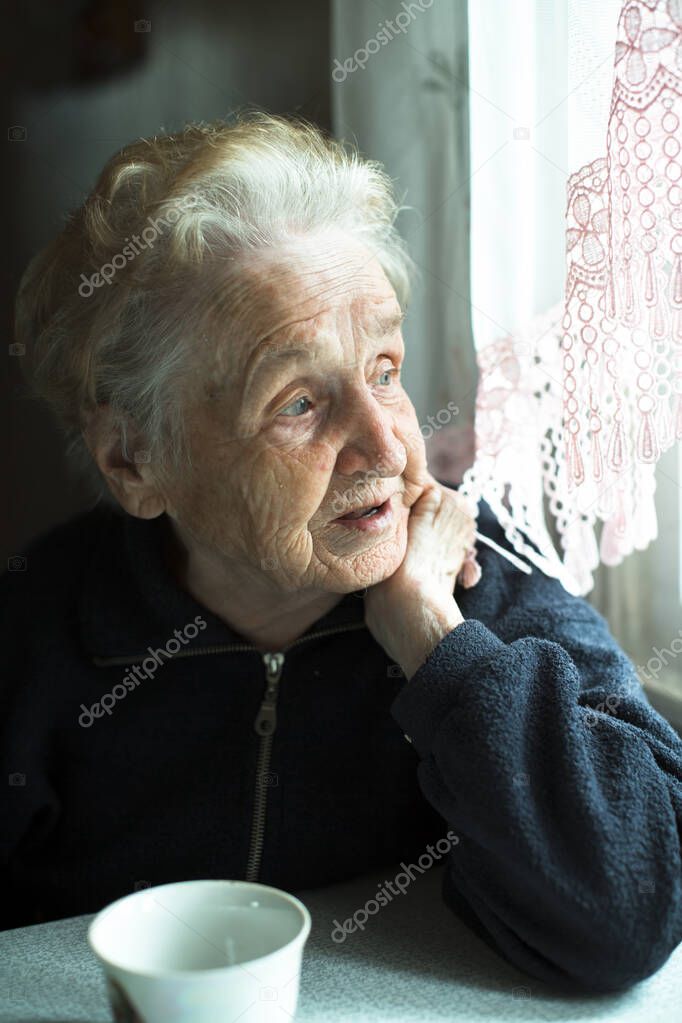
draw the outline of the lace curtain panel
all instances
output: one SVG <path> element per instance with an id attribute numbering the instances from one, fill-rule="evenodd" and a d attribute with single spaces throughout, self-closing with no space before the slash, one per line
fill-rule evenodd
<path id="1" fill-rule="evenodd" d="M 682 0 L 514 0 L 372 5 L 333 0 L 332 58 L 342 63 L 360 52 L 365 64 L 333 81 L 334 130 L 384 162 L 412 208 L 400 225 L 422 274 L 406 326 L 405 383 L 420 416 L 432 473 L 457 482 L 475 499 L 482 497 L 492 506 L 517 551 L 596 605 L 647 680 L 682 679 L 682 661 L 671 645 L 680 632 L 680 438 L 682 434 L 682 220 L 681 190 Z M 412 11 L 402 31 L 378 41 L 381 28 L 405 6 Z M 459 409 L 455 418 L 442 414 L 451 402 Z"/>
<path id="2" fill-rule="evenodd" d="M 544 3 L 528 0 L 513 5 L 487 0 L 469 7 L 471 156 L 480 171 L 472 176 L 472 296 L 479 379 L 476 418 L 476 460 L 464 475 L 463 490 L 492 504 L 515 546 L 574 593 L 589 595 L 637 665 L 642 680 L 653 689 L 665 682 L 682 695 L 680 533 L 680 438 L 682 434 L 682 224 L 681 187 L 682 4 L 677 0 Z M 525 69 L 510 89 L 515 65 Z"/>

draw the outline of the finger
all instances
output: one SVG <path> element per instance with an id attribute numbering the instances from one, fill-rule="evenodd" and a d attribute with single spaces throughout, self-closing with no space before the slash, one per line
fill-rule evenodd
<path id="1" fill-rule="evenodd" d="M 467 514 L 476 519 L 478 515 L 478 507 L 475 501 L 467 495 L 457 493 L 458 498 Z"/>
<path id="2" fill-rule="evenodd" d="M 471 588 L 477 584 L 481 577 L 482 571 L 474 555 L 468 558 L 464 561 L 461 569 L 458 578 L 464 588 Z"/>

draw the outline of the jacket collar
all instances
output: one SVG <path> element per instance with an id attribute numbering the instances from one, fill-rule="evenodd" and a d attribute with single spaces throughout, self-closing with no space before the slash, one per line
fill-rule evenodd
<path id="1" fill-rule="evenodd" d="M 127 658 L 135 660 L 148 654 L 148 647 L 165 646 L 176 630 L 182 630 L 200 614 L 208 625 L 191 645 L 195 649 L 218 645 L 245 644 L 251 646 L 251 642 L 193 598 L 176 580 L 166 562 L 164 538 L 168 525 L 166 514 L 154 519 L 142 520 L 114 508 L 96 508 L 91 514 L 98 518 L 94 541 L 86 567 L 79 609 L 81 637 L 87 651 L 94 658 Z M 324 629 L 364 621 L 364 590 L 343 595 L 338 604 L 308 627 L 303 635 L 308 636 Z"/>

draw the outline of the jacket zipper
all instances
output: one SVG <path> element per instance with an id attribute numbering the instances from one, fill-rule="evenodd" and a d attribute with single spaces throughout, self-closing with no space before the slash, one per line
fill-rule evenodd
<path id="1" fill-rule="evenodd" d="M 245 879 L 249 881 L 255 881 L 258 875 L 262 851 L 266 816 L 268 783 L 266 779 L 269 769 L 273 734 L 277 726 L 276 709 L 279 685 L 284 663 L 284 652 L 262 654 L 266 669 L 266 687 L 262 702 L 254 723 L 254 728 L 260 739 L 256 771 L 254 808 L 252 817 L 251 836 Z"/>
<path id="2" fill-rule="evenodd" d="M 262 780 L 269 770 L 273 737 L 277 724 L 276 710 L 280 680 L 284 665 L 285 653 L 297 645 L 325 636 L 341 632 L 366 629 L 364 621 L 348 625 L 331 627 L 297 639 L 279 652 L 263 653 L 251 644 L 232 644 L 211 646 L 192 650 L 179 650 L 172 658 L 196 656 L 218 653 L 244 651 L 257 651 L 261 653 L 266 668 L 266 684 L 263 698 L 253 725 L 254 729 L 260 738 L 257 760 L 250 842 L 245 877 L 245 881 L 257 881 L 262 855 L 267 809 L 267 795 L 268 787 Z M 148 652 L 138 655 L 128 656 L 92 657 L 96 666 L 126 665 L 144 659 Z"/>

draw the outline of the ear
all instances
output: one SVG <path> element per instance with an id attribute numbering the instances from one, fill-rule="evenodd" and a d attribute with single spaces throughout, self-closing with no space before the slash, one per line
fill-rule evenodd
<path id="1" fill-rule="evenodd" d="M 129 514 L 144 519 L 156 518 L 166 510 L 166 502 L 155 474 L 149 451 L 142 442 L 139 434 L 132 426 L 128 427 L 128 448 L 132 461 L 125 458 L 123 453 L 120 432 L 115 424 L 109 404 L 101 404 L 88 414 L 83 429 L 83 436 L 90 452 L 114 497 Z"/>

